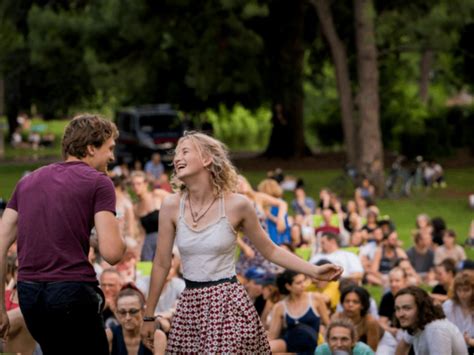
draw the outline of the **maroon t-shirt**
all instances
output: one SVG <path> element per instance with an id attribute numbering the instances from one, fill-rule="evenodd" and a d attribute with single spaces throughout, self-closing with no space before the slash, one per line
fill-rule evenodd
<path id="1" fill-rule="evenodd" d="M 76 281 L 93 282 L 97 280 L 95 272 L 88 260 L 90 230 L 94 227 L 94 215 L 101 211 L 109 211 L 115 214 L 115 194 L 112 182 L 104 173 L 99 172 L 85 163 L 79 161 L 69 162 L 56 163 L 41 168 L 26 176 L 19 181 L 7 207 L 16 210 L 18 214 L 18 236 L 17 240 L 19 268 L 18 273 L 18 281 Z"/>

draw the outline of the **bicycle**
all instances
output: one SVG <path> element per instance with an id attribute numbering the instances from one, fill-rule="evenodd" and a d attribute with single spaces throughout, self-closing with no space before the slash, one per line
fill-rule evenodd
<path id="1" fill-rule="evenodd" d="M 385 196 L 388 198 L 397 199 L 403 197 L 413 197 L 425 192 L 426 190 L 423 181 L 424 162 L 422 156 L 417 156 L 411 168 L 408 168 L 403 165 L 406 159 L 404 156 L 398 156 L 393 163 L 389 174 L 385 183 Z"/>
<path id="2" fill-rule="evenodd" d="M 348 198 L 353 196 L 355 189 L 358 185 L 358 173 L 355 167 L 348 164 L 343 167 L 343 173 L 331 180 L 328 186 L 331 191 L 337 194 L 338 197 L 343 198 Z"/>

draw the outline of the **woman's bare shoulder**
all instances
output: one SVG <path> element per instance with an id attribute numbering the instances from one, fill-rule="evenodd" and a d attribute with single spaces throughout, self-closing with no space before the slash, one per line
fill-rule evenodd
<path id="1" fill-rule="evenodd" d="M 161 209 L 169 209 L 171 210 L 178 209 L 181 201 L 182 193 L 173 193 L 165 196 L 162 203 Z"/>
<path id="2" fill-rule="evenodd" d="M 173 193 L 171 193 L 163 189 L 158 188 L 154 188 L 152 192 L 154 196 L 159 198 L 163 199 L 167 196 Z"/>
<path id="3" fill-rule="evenodd" d="M 379 324 L 377 319 L 373 316 L 370 314 L 366 314 L 366 317 L 365 315 L 364 319 L 368 327 L 372 327 L 377 328 Z"/>
<path id="4" fill-rule="evenodd" d="M 245 208 L 251 205 L 249 198 L 244 195 L 236 193 L 227 193 L 225 196 L 225 200 L 227 205 L 232 206 L 232 208 L 241 209 Z"/>
<path id="5" fill-rule="evenodd" d="M 275 304 L 274 308 L 275 312 L 278 312 L 279 314 L 283 314 L 285 308 L 284 299 L 283 299 L 279 301 Z"/>

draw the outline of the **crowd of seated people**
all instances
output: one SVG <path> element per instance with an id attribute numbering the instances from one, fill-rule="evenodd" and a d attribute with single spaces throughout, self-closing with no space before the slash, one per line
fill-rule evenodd
<path id="1" fill-rule="evenodd" d="M 467 271 L 472 265 L 462 247 L 457 244 L 457 235 L 441 217 L 431 218 L 422 211 L 413 217 L 414 229 L 410 248 L 401 242 L 395 222 L 382 213 L 376 203 L 374 189 L 367 178 L 351 199 L 344 201 L 324 187 L 318 196 L 309 196 L 301 179 L 296 185 L 293 200 L 288 203 L 283 199 L 283 189 L 276 179 L 266 178 L 254 187 L 241 175 L 238 190 L 252 201 L 262 226 L 273 241 L 314 264 L 334 263 L 344 267 L 342 279 L 330 282 L 310 279 L 304 275 L 280 268 L 265 260 L 245 235 L 238 235 L 238 253 L 236 257 L 236 270 L 239 281 L 244 285 L 259 314 L 274 352 L 288 352 L 330 354 L 335 352 L 361 354 L 401 354 L 428 348 L 423 337 L 413 334 L 419 329 L 430 334 L 437 331 L 436 321 L 453 324 L 446 336 L 451 337 L 453 346 L 459 346 L 459 335 L 466 352 L 474 353 L 474 271 Z M 158 227 L 158 218 L 161 202 L 171 192 L 166 171 L 156 155 L 146 171 L 131 170 L 126 166 L 119 166 L 111 171 L 117 198 L 117 216 L 122 234 L 127 243 L 127 251 L 122 261 L 113 268 L 102 260 L 95 247 L 93 232 L 90 256 L 106 299 L 103 315 L 111 350 L 124 349 L 133 353 L 144 349 L 139 337 L 145 298 L 148 292 L 150 270 Z M 185 285 L 181 276 L 179 251 L 175 247 L 171 269 L 156 309 L 155 353 L 165 353 L 166 337 L 172 323 L 176 305 Z M 9 276 L 7 280 L 7 306 L 16 332 L 5 345 L 5 349 L 15 351 L 12 347 L 18 336 L 26 337 L 22 343 L 29 346 L 28 351 L 40 353 L 15 308 L 14 249 Z M 433 308 L 433 316 L 425 319 L 426 324 L 409 324 L 404 307 L 421 307 L 421 301 Z M 378 305 L 372 290 L 381 294 Z M 427 290 L 420 293 L 412 289 Z"/>

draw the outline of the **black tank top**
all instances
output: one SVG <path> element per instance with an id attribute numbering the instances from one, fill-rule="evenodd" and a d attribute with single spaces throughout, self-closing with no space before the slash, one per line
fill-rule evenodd
<path id="1" fill-rule="evenodd" d="M 119 325 L 111 328 L 113 335 L 111 355 L 128 355 L 128 353 L 124 339 L 122 329 L 123 328 Z M 142 342 L 140 342 L 138 353 L 138 355 L 152 355 L 152 353 L 149 349 L 144 346 Z"/>
<path id="2" fill-rule="evenodd" d="M 144 216 L 140 217 L 140 221 L 142 225 L 145 230 L 146 234 L 150 234 L 153 233 L 158 232 L 158 228 L 159 212 L 158 210 L 155 210 Z"/>
<path id="3" fill-rule="evenodd" d="M 396 247 L 394 250 L 394 255 L 391 259 L 385 255 L 385 248 L 386 247 L 382 246 L 382 256 L 379 267 L 379 271 L 383 274 L 387 274 L 389 273 L 391 269 L 393 269 L 398 259 L 398 257 Z"/>

